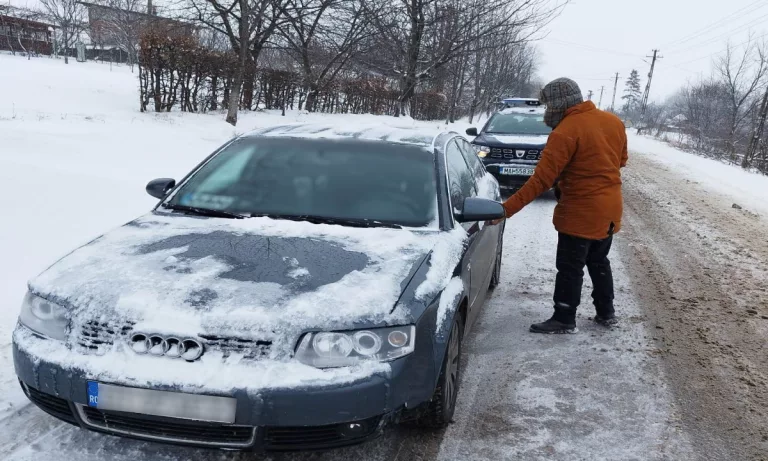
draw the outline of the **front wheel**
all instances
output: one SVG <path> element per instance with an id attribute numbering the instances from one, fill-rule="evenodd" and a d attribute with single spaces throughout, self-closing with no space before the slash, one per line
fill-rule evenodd
<path id="1" fill-rule="evenodd" d="M 438 428 L 444 428 L 451 422 L 454 414 L 458 391 L 460 372 L 461 349 L 463 330 L 462 316 L 458 312 L 454 319 L 445 356 L 436 388 L 424 412 L 415 423 L 421 427 Z"/>

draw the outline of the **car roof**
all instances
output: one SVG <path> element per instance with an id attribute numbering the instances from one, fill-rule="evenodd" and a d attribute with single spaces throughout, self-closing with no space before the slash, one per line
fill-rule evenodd
<path id="1" fill-rule="evenodd" d="M 352 126 L 338 126 L 316 123 L 296 123 L 269 127 L 255 130 L 245 135 L 246 137 L 255 136 L 316 139 L 343 139 L 406 144 L 428 148 L 433 146 L 435 139 L 447 133 L 439 129 L 431 129 L 420 127 L 389 125 L 384 123 L 372 124 L 356 124 Z"/>

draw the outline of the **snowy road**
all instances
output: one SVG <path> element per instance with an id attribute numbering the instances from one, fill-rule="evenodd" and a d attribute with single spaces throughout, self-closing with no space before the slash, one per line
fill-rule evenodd
<path id="1" fill-rule="evenodd" d="M 266 458 L 280 460 L 356 460 L 431 459 L 451 460 L 552 459 L 681 459 L 689 457 L 688 437 L 679 430 L 671 392 L 664 383 L 660 360 L 655 356 L 653 344 L 619 258 L 616 263 L 618 304 L 625 319 L 621 328 L 609 332 L 589 322 L 590 308 L 584 308 L 579 318 L 581 333 L 573 336 L 542 336 L 529 334 L 526 326 L 549 315 L 556 234 L 550 223 L 554 198 L 545 196 L 508 223 L 503 268 L 503 285 L 490 297 L 466 345 L 466 364 L 455 423 L 443 433 L 426 433 L 405 429 L 393 429 L 371 444 L 320 454 L 279 455 Z M 66 459 L 88 460 L 187 459 L 250 459 L 249 455 L 193 450 L 134 441 L 90 433 L 58 422 L 29 405 L 0 423 L 0 458 L 9 460 Z"/>

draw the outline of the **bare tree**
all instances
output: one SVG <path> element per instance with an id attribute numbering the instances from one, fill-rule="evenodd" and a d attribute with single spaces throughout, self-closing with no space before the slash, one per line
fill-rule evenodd
<path id="1" fill-rule="evenodd" d="M 745 107 L 759 86 L 768 69 L 766 65 L 765 44 L 760 44 L 750 39 L 742 53 L 738 54 L 729 44 L 726 49 L 725 54 L 715 62 L 715 68 L 720 77 L 727 92 L 729 113 L 727 119 L 729 131 L 726 149 L 732 161 L 736 161 L 736 134 L 747 116 L 748 112 Z"/>
<path id="2" fill-rule="evenodd" d="M 144 13 L 146 4 L 143 0 L 104 0 L 99 19 L 96 23 L 91 25 L 91 37 L 95 44 L 107 42 L 115 45 L 127 53 L 128 63 L 132 72 L 134 65 L 138 59 L 138 53 L 139 39 L 149 20 Z"/>
<path id="3" fill-rule="evenodd" d="M 400 84 L 399 113 L 405 114 L 418 84 L 432 77 L 435 71 L 460 55 L 478 53 L 488 47 L 499 48 L 528 40 L 548 21 L 556 16 L 563 4 L 554 4 L 541 0 L 401 0 L 395 1 L 383 0 L 385 6 L 374 16 L 374 23 L 380 35 L 380 51 L 371 61 L 381 72 L 398 79 Z M 496 40 L 482 40 L 491 36 Z M 502 33 L 512 30 L 516 33 Z"/>
<path id="4" fill-rule="evenodd" d="M 289 52 L 299 64 L 303 75 L 303 90 L 306 95 L 305 108 L 309 111 L 314 110 L 317 94 L 331 84 L 353 56 L 361 50 L 360 44 L 373 32 L 369 27 L 370 16 L 358 0 L 288 0 L 284 7 L 285 25 L 279 29 L 287 44 Z"/>
<path id="5" fill-rule="evenodd" d="M 61 44 L 65 50 L 64 55 L 65 64 L 68 64 L 69 51 L 78 38 L 80 33 L 85 29 L 85 9 L 79 4 L 78 0 L 39 0 L 45 12 L 52 20 L 59 29 L 61 36 Z"/>
<path id="6" fill-rule="evenodd" d="M 191 14 L 191 18 L 224 35 L 228 38 L 232 49 L 238 56 L 234 79 L 229 96 L 226 121 L 232 125 L 236 124 L 244 83 L 248 83 L 252 97 L 253 69 L 265 45 L 274 33 L 282 18 L 283 6 L 286 0 L 188 0 L 188 10 Z"/>

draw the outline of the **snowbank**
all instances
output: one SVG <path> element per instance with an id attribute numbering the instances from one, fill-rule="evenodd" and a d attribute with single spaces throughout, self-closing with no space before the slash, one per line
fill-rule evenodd
<path id="1" fill-rule="evenodd" d="M 698 183 L 703 187 L 713 192 L 724 196 L 744 207 L 764 216 L 768 216 L 768 176 L 748 172 L 736 166 L 728 165 L 718 161 L 702 157 L 676 149 L 665 143 L 648 137 L 637 135 L 628 130 L 628 144 L 630 152 L 629 166 L 631 167 L 631 154 L 639 154 L 670 167 L 682 176 Z"/>

